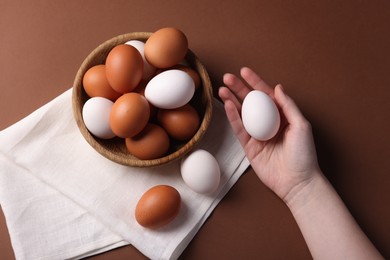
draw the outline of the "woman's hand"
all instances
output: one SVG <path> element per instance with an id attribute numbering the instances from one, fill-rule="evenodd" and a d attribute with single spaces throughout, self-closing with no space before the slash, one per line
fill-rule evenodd
<path id="1" fill-rule="evenodd" d="M 319 168 L 310 124 L 303 116 L 293 100 L 285 94 L 281 85 L 277 85 L 274 90 L 249 68 L 242 68 L 240 73 L 246 84 L 233 74 L 225 74 L 223 80 L 226 87 L 219 88 L 219 95 L 224 103 L 227 116 L 234 132 L 244 149 L 252 167 L 262 182 L 277 194 L 287 205 L 291 211 L 304 237 L 310 251 L 314 259 L 384 259 L 360 228 L 332 186 L 327 180 Z M 246 95 L 253 89 L 261 90 L 271 96 L 277 105 L 282 119 L 281 126 L 276 136 L 267 141 L 259 141 L 254 139 L 245 131 L 240 117 L 241 105 Z"/>
<path id="2" fill-rule="evenodd" d="M 312 180 L 320 171 L 318 166 L 316 153 L 310 125 L 308 121 L 304 118 L 300 111 L 292 99 L 284 93 L 282 86 L 278 85 L 273 89 L 254 72 L 245 66 L 240 72 L 243 81 L 233 74 L 225 74 L 223 78 L 225 86 L 219 89 L 219 94 L 225 105 L 225 110 L 229 121 L 234 132 L 244 149 L 252 167 L 262 182 L 277 194 L 282 199 L 287 203 L 289 199 L 294 197 L 296 193 Z M 267 141 L 259 141 L 251 137 L 245 130 L 242 123 L 240 115 L 242 102 L 247 94 L 254 89 L 262 91 L 269 95 L 275 102 L 279 109 L 281 116 L 281 125 L 279 131 L 276 136 Z"/>

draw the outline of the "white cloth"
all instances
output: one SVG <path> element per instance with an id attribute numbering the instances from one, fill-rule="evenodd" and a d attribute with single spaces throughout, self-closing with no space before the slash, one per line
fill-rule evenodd
<path id="1" fill-rule="evenodd" d="M 207 196 L 195 193 L 184 184 L 179 172 L 179 161 L 164 166 L 153 168 L 136 168 L 119 165 L 100 155 L 85 141 L 78 129 L 73 116 L 71 104 L 72 91 L 70 89 L 17 123 L 0 132 L 0 204 L 4 213 L 16 259 L 61 259 L 78 258 L 99 253 L 131 243 L 146 256 L 153 259 L 177 259 L 213 210 L 249 165 L 242 148 L 233 134 L 225 116 L 222 105 L 215 99 L 211 125 L 198 147 L 207 150 L 215 156 L 221 167 L 221 183 L 215 194 Z M 157 184 L 167 184 L 173 186 L 180 192 L 182 199 L 182 207 L 177 218 L 163 229 L 149 230 L 142 227 L 135 221 L 134 212 L 137 201 L 146 190 Z"/>

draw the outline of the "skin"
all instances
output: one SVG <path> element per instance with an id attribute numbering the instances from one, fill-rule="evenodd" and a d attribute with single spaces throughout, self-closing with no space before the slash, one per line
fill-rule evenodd
<path id="1" fill-rule="evenodd" d="M 310 123 L 306 120 L 293 100 L 285 93 L 284 88 L 279 84 L 273 89 L 251 69 L 244 66 L 240 71 L 241 78 L 229 73 L 223 76 L 224 86 L 220 87 L 219 94 L 224 104 L 226 114 L 234 133 L 240 142 L 256 174 L 262 182 L 284 201 L 291 211 L 304 237 L 310 251 L 314 259 L 384 259 L 360 228 L 332 186 L 323 174 L 319 166 Z M 247 94 L 254 89 L 265 92 L 272 98 L 278 107 L 282 118 L 280 130 L 275 137 L 267 141 L 259 141 L 253 138 L 245 131 L 240 116 L 242 102 Z"/>

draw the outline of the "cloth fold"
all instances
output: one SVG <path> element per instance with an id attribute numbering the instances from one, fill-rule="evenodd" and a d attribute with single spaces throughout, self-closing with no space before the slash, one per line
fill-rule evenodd
<path id="1" fill-rule="evenodd" d="M 177 259 L 213 210 L 249 165 L 241 146 L 233 134 L 224 113 L 222 104 L 215 100 L 212 123 L 197 148 L 206 149 L 215 156 L 221 168 L 221 182 L 217 191 L 211 195 L 198 194 L 190 190 L 184 183 L 180 175 L 180 161 L 154 168 L 137 168 L 120 165 L 107 159 L 95 151 L 83 138 L 74 120 L 71 104 L 72 91 L 70 89 L 15 124 L 0 132 L 0 204 L 4 213 L 16 259 L 58 259 L 79 258 L 103 252 L 123 245 L 132 244 L 143 254 L 152 259 Z M 167 184 L 176 188 L 182 196 L 182 207 L 177 218 L 167 226 L 157 230 L 146 229 L 137 224 L 134 215 L 135 206 L 144 192 L 151 187 L 160 184 Z"/>

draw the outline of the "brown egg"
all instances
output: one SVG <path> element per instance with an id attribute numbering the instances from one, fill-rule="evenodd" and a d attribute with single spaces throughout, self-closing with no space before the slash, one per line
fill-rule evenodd
<path id="1" fill-rule="evenodd" d="M 181 198 L 179 192 L 174 188 L 170 186 L 166 185 L 158 185 L 153 187 L 144 193 L 136 205 L 135 214 L 136 221 L 142 226 L 149 228 L 155 229 L 166 225 L 172 221 L 178 214 L 180 210 Z"/>
<path id="2" fill-rule="evenodd" d="M 171 68 L 173 69 L 178 69 L 183 71 L 189 74 L 193 80 L 195 84 L 195 89 L 196 89 L 200 86 L 201 80 L 199 75 L 195 70 L 188 66 L 180 64 L 178 64 Z"/>
<path id="3" fill-rule="evenodd" d="M 176 109 L 160 109 L 157 114 L 158 121 L 163 128 L 167 131 L 168 135 L 177 140 L 182 141 L 187 140 L 193 137 L 199 127 L 200 121 L 199 117 L 195 109 L 191 105 L 187 104 L 183 106 Z"/>
<path id="4" fill-rule="evenodd" d="M 84 74 L 83 81 L 83 86 L 85 91 L 89 97 L 103 97 L 114 101 L 122 95 L 115 91 L 109 84 L 106 77 L 105 69 L 105 65 L 96 65 L 87 70 L 88 71 Z"/>
<path id="5" fill-rule="evenodd" d="M 143 59 L 141 55 L 137 49 L 132 46 L 124 44 L 121 44 L 114 47 L 109 53 L 106 60 L 106 76 L 108 81 L 111 86 L 116 92 L 123 93 L 127 93 L 133 90 L 138 85 L 142 78 L 143 72 Z"/>
<path id="6" fill-rule="evenodd" d="M 141 132 L 146 125 L 149 119 L 150 111 L 148 102 L 145 97 L 137 93 L 127 93 L 118 98 L 115 102 L 112 108 L 110 115 L 110 126 L 113 132 L 118 136 L 123 138 L 135 136 L 137 134 Z"/>
<path id="7" fill-rule="evenodd" d="M 127 149 L 130 153 L 138 158 L 143 160 L 147 160 L 156 159 L 161 157 L 167 153 L 170 144 L 168 135 L 163 128 L 157 125 L 153 124 L 148 124 L 140 133 L 133 137 L 126 138 L 125 142 Z"/>
<path id="8" fill-rule="evenodd" d="M 188 50 L 188 41 L 184 33 L 178 29 L 174 28 L 166 27 L 158 30 L 151 35 L 145 43 L 144 52 L 145 57 L 150 64 L 157 68 L 168 68 L 173 66 L 183 60 Z"/>
<path id="9" fill-rule="evenodd" d="M 141 94 L 143 96 L 145 96 L 145 88 L 148 82 L 143 80 L 140 83 L 133 91 L 134 92 Z M 150 114 L 150 118 L 154 118 L 156 116 L 157 112 L 157 108 L 154 106 L 149 102 Z"/>

